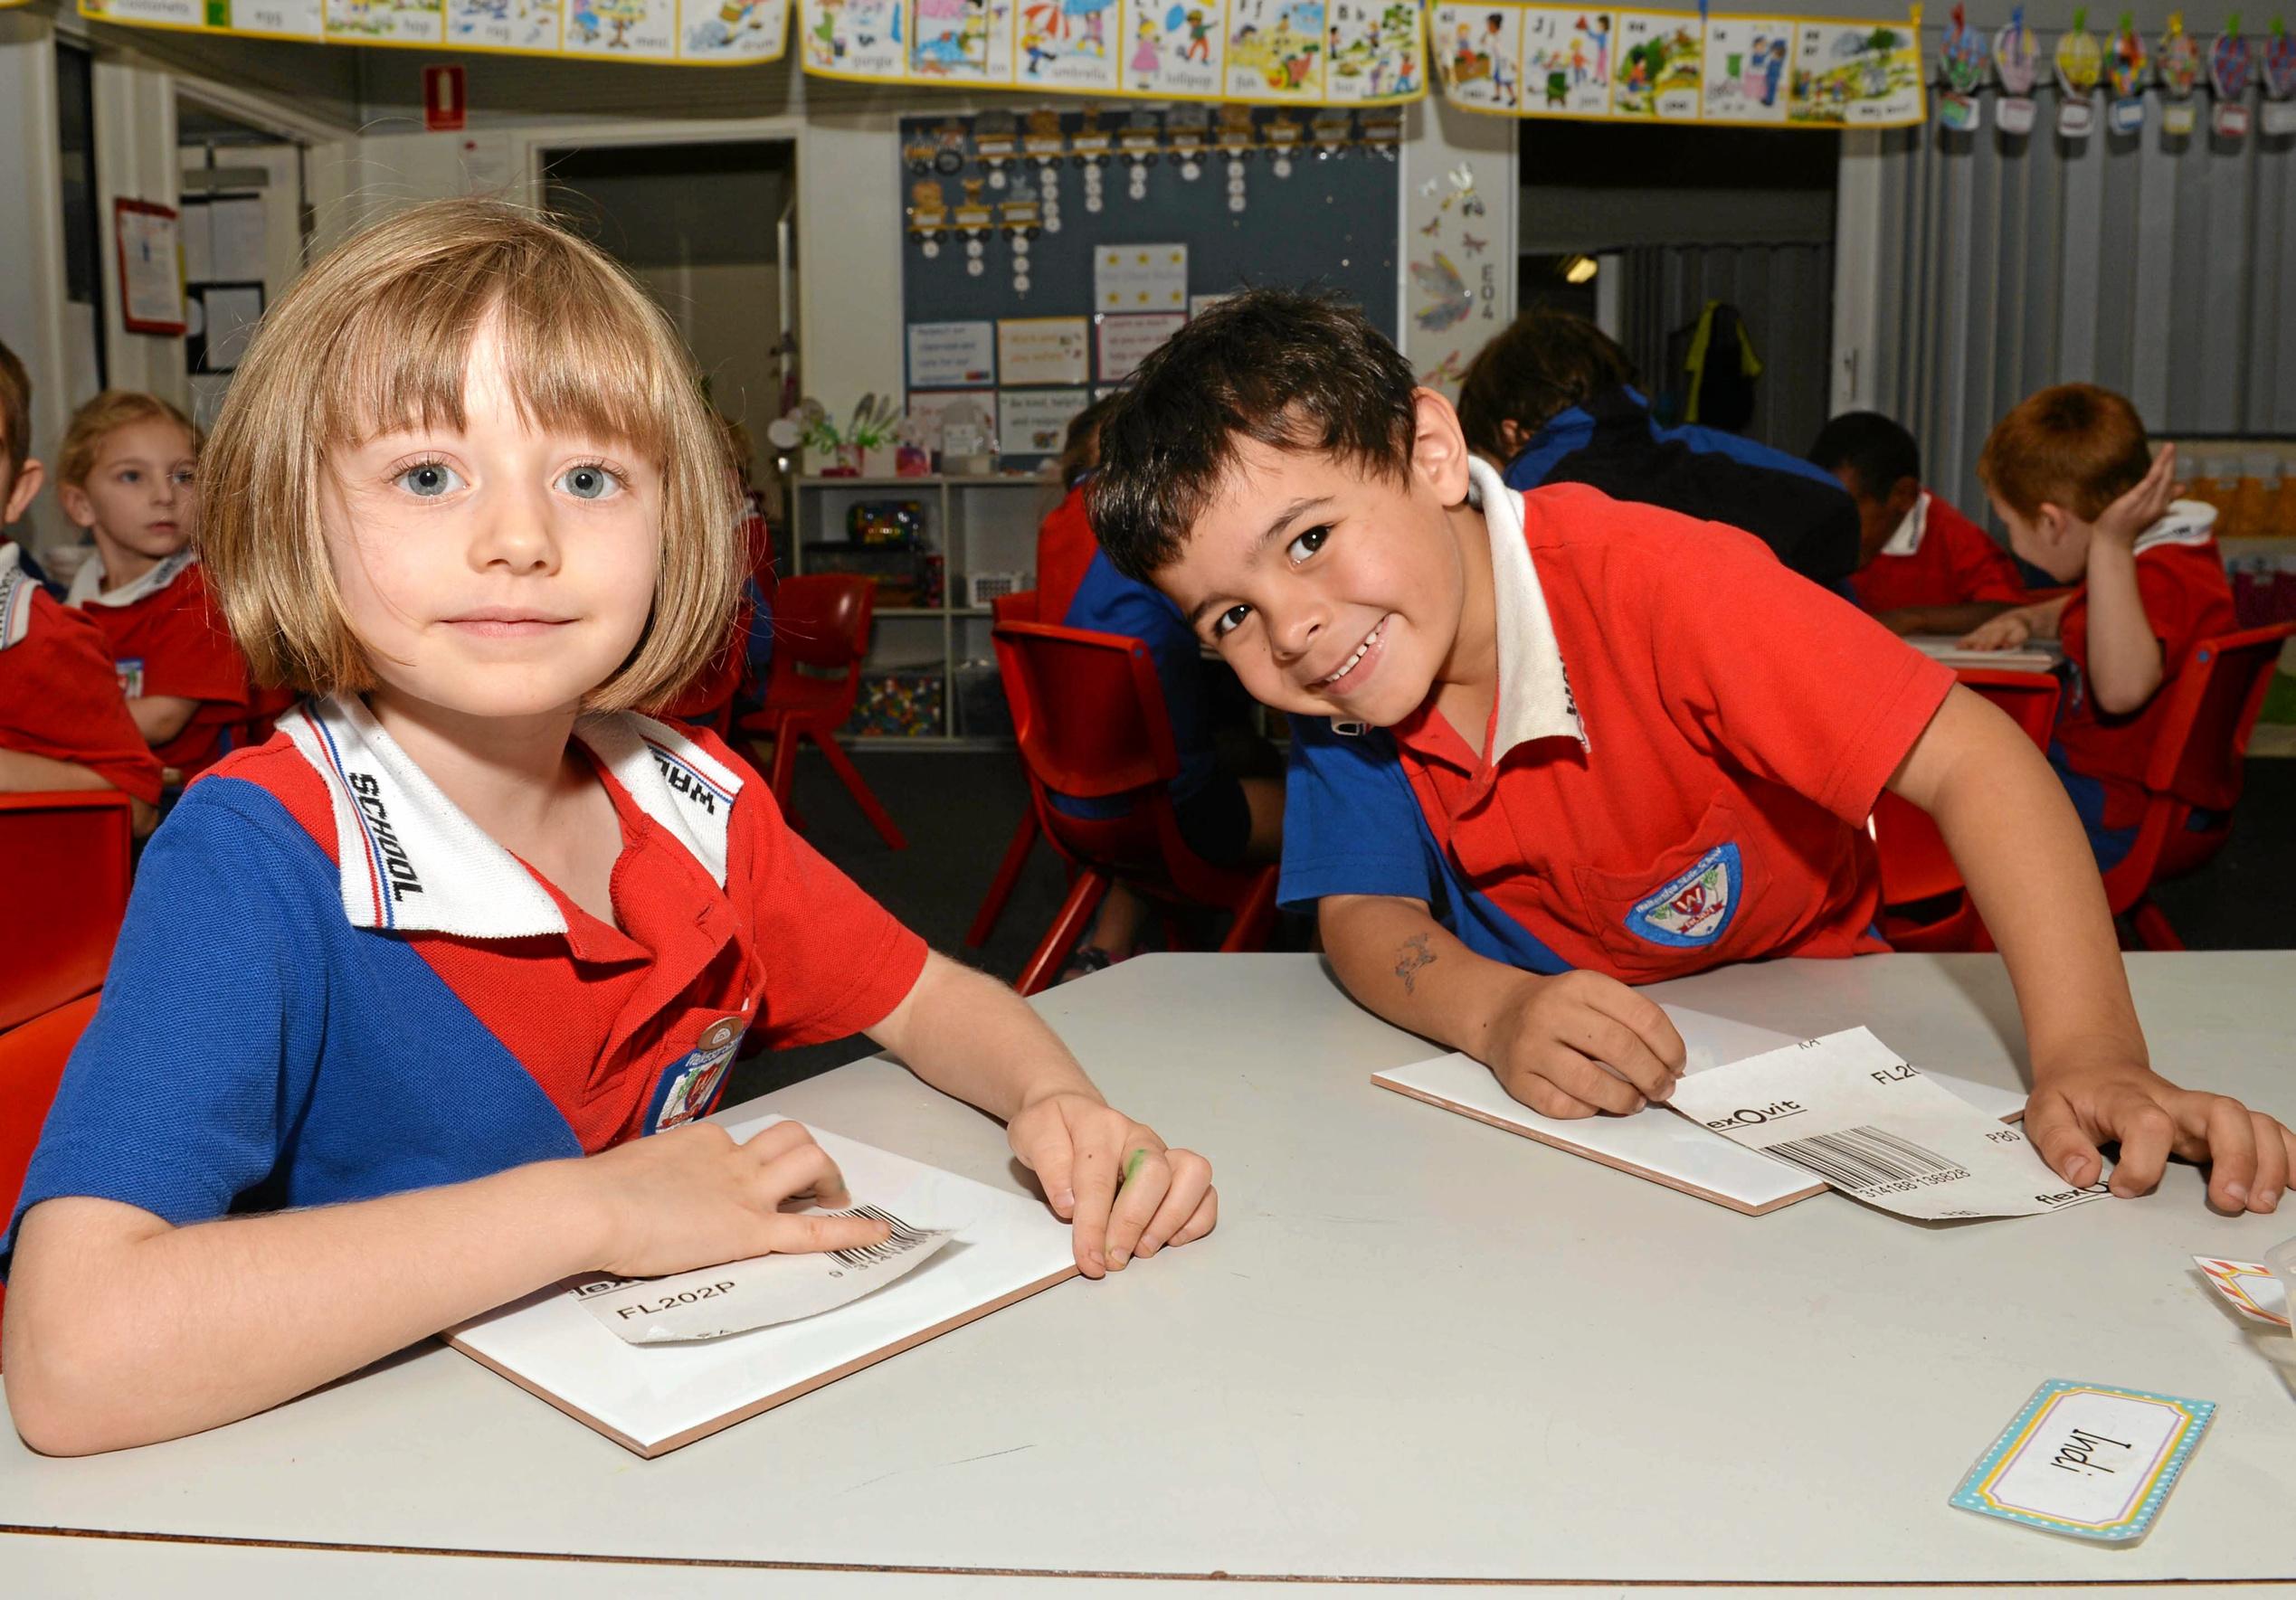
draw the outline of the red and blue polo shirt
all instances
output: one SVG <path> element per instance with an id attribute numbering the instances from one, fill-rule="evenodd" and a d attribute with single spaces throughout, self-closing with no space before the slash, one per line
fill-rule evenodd
<path id="1" fill-rule="evenodd" d="M 175 736 L 153 749 L 163 765 L 178 769 L 187 780 L 206 768 L 222 752 L 225 729 L 247 717 L 250 695 L 245 663 L 211 598 L 196 555 L 186 549 L 162 561 L 139 578 L 106 593 L 101 555 L 91 554 L 77 572 L 66 599 L 100 626 L 109 643 L 121 694 L 128 701 L 155 696 L 178 697 L 199 702 L 191 718 Z"/>
<path id="2" fill-rule="evenodd" d="M 2179 501 L 2135 540 L 2135 567 L 2144 613 L 2162 652 L 2163 682 L 2143 706 L 2119 716 L 2099 711 L 2088 688 L 2089 601 L 2085 582 L 2075 591 L 2060 619 L 2059 631 L 2066 659 L 2065 683 L 2048 753 L 2083 821 L 2101 866 L 2109 869 L 2128 854 L 2148 800 L 2142 780 L 2163 730 L 2169 691 L 2199 641 L 2236 630 L 2234 595 L 2215 536 L 2215 508 L 2203 502 Z"/>
<path id="3" fill-rule="evenodd" d="M 1956 508 L 1925 490 L 1872 563 L 1848 579 L 1854 596 L 1863 610 L 1875 615 L 1910 608 L 1950 607 L 1979 602 L 2024 604 L 2028 599 L 2012 557 L 1998 543 Z"/>
<path id="4" fill-rule="evenodd" d="M 1955 678 L 1840 599 L 1786 568 L 1751 535 L 1569 485 L 1517 494 L 1478 461 L 1474 484 L 1489 527 L 1498 622 L 1498 692 L 1483 754 L 1469 746 L 1429 702 L 1391 728 L 1342 735 L 1323 719 L 1294 718 L 1281 900 L 1295 906 L 1342 893 L 1418 898 L 1478 953 L 1538 972 L 1585 966 L 1633 983 L 1677 977 L 1725 962 L 1779 955 L 1843 956 L 1885 948 L 1872 933 L 1880 884 L 1864 822 L 1875 799 L 1950 692 Z"/>
<path id="5" fill-rule="evenodd" d="M 108 643 L 93 621 L 53 601 L 23 566 L 20 546 L 0 540 L 0 747 L 84 766 L 126 794 L 157 804 L 163 791 L 160 763 L 145 743 L 119 693 Z"/>
<path id="6" fill-rule="evenodd" d="M 712 1111 L 740 1038 L 753 1026 L 777 1046 L 837 1038 L 882 1021 L 916 984 L 925 945 L 787 828 L 765 784 L 714 739 L 631 714 L 584 717 L 575 732 L 621 820 L 622 848 L 611 879 L 618 927 L 592 917 L 479 829 L 413 764 L 356 699 L 307 701 L 261 749 L 234 753 L 188 791 L 146 852 L 98 1014 L 74 1052 L 26 1178 L 17 1213 L 50 1197 L 79 1195 L 124 1201 L 180 1226 L 225 1214 L 358 1199 L 473 1179 L 530 1161 L 584 1155 Z"/>

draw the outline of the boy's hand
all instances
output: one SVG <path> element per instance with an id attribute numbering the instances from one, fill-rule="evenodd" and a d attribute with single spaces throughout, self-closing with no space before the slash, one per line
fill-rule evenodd
<path id="1" fill-rule="evenodd" d="M 2176 445 L 2164 445 L 2144 478 L 2109 506 L 2092 525 L 2094 537 L 2131 547 L 2137 536 L 2161 518 L 2184 486 L 2175 483 Z"/>
<path id="2" fill-rule="evenodd" d="M 2021 648 L 2033 635 L 2033 619 L 2026 608 L 2017 608 L 2001 613 L 1977 627 L 1958 641 L 1959 648 L 1971 650 L 2007 650 Z"/>
<path id="3" fill-rule="evenodd" d="M 2272 1117 L 2227 1096 L 2184 1089 L 2142 1067 L 2105 1067 L 2044 1080 L 2028 1102 L 2024 1129 L 2052 1169 L 2075 1188 L 2094 1183 L 2103 1166 L 2099 1146 L 2118 1141 L 2121 1150 L 2110 1184 L 2114 1194 L 2125 1198 L 2150 1192 L 2158 1185 L 2169 1155 L 2210 1165 L 2206 1198 L 2221 1212 L 2272 1212 L 2296 1164 L 2296 1135 Z"/>
<path id="4" fill-rule="evenodd" d="M 1050 1093 L 1027 1103 L 1007 1127 L 1010 1146 L 1022 1163 L 1035 1172 L 1056 1215 L 1073 1223 L 1075 1259 L 1088 1279 L 1123 1269 L 1131 1256 L 1150 1256 L 1166 1245 L 1187 1244 L 1212 1231 L 1219 1206 L 1209 1161 L 1190 1150 L 1169 1150 L 1156 1133 L 1093 1096 L 1071 1091 Z"/>
<path id="5" fill-rule="evenodd" d="M 697 1122 L 621 1145 L 581 1162 L 604 1210 L 607 1246 L 597 1266 L 624 1277 L 657 1276 L 773 1253 L 804 1254 L 882 1244 L 890 1230 L 875 1220 L 783 1214 L 781 1206 L 802 1197 L 829 1210 L 850 1204 L 840 1172 L 806 1129 L 794 1122 L 777 1123 L 741 1144 L 715 1123 Z"/>
<path id="6" fill-rule="evenodd" d="M 1544 1115 L 1575 1120 L 1604 1112 L 1625 1115 L 1641 1110 L 1648 1100 L 1666 1100 L 1683 1070 L 1686 1047 L 1661 1008 L 1615 979 L 1583 969 L 1545 978 L 1525 975 L 1494 1015 L 1482 1056 L 1510 1096 Z"/>

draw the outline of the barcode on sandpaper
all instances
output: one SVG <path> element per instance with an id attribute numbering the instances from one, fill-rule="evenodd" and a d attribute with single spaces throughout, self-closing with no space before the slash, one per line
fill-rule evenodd
<path id="1" fill-rule="evenodd" d="M 1840 1187 L 1854 1188 L 1950 1176 L 1968 1177 L 1967 1169 L 1959 1163 L 1889 1131 L 1873 1125 L 1860 1125 L 1763 1147 L 1766 1153 L 1787 1160 Z"/>
<path id="2" fill-rule="evenodd" d="M 848 1210 L 826 1213 L 830 1216 L 873 1220 L 886 1223 L 890 1230 L 888 1237 L 879 1245 L 832 1251 L 833 1258 L 849 1266 L 862 1267 L 898 1257 L 929 1241 L 933 1234 L 916 1228 L 881 1208 L 862 1205 Z"/>

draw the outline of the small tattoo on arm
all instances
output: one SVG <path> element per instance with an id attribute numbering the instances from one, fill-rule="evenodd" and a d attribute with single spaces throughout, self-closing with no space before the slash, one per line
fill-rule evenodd
<path id="1" fill-rule="evenodd" d="M 1417 972 L 1437 959 L 1431 948 L 1428 935 L 1416 934 L 1405 940 L 1400 959 L 1394 968 L 1395 974 L 1403 981 L 1407 993 L 1415 993 Z"/>

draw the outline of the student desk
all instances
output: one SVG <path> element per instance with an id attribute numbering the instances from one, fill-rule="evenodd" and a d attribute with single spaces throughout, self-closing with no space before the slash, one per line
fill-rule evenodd
<path id="1" fill-rule="evenodd" d="M 1314 957 L 1153 955 L 1038 999 L 1118 1102 L 1217 1160 L 1226 1215 L 1212 1238 L 1096 1284 L 1070 1283 L 656 1462 L 641 1462 L 459 1355 L 432 1344 L 262 1416 L 185 1441 L 83 1461 L 43 1461 L 0 1439 L 0 1593 L 90 1593 L 254 1594 L 950 1595 L 1265 1594 L 1212 1575 L 1522 1579 L 1618 1584 L 2296 1579 L 2296 1396 L 2188 1269 L 2194 1253 L 2252 1257 L 2296 1229 L 2296 1209 L 2263 1220 L 2210 1215 L 2192 1169 L 2174 1168 L 2159 1196 L 2026 1220 L 1924 1227 L 1827 1196 L 1751 1219 L 1371 1087 L 1367 1075 L 1428 1053 L 1346 1000 Z M 1945 1499 L 2036 1384 L 2077 1377 L 2217 1400 L 2218 1417 L 2147 1543 L 2125 1551 L 2086 1546 L 1950 1509 Z M 1658 997 L 1807 1035 L 1865 1022 L 1916 1062 L 2011 1084 L 2017 1036 L 2008 985 L 1994 957 L 1893 956 L 1748 966 L 1663 987 Z M 2295 1114 L 2296 951 L 2130 956 L 2156 1057 L 2172 1072 Z M 859 1063 L 771 1096 L 774 1108 L 993 1182 L 1016 1183 L 998 1128 L 881 1063 Z M 1078 1590 L 1020 1578 L 1072 1574 Z"/>

